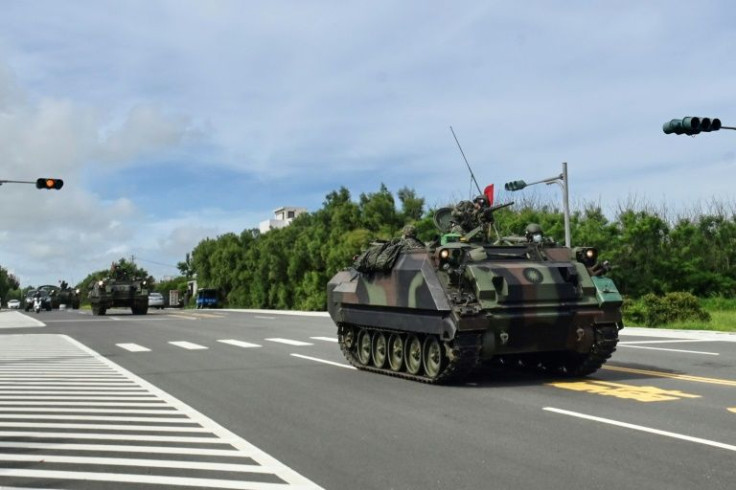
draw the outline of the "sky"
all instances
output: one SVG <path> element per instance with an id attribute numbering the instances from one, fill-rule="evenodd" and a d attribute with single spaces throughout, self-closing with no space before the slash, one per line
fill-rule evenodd
<path id="1" fill-rule="evenodd" d="M 567 161 L 571 207 L 600 205 L 609 216 L 628 204 L 650 206 L 676 216 L 721 206 L 735 210 L 736 133 L 726 130 L 692 137 L 663 134 L 663 122 L 686 116 L 719 117 L 725 126 L 736 126 L 736 4 L 729 1 L 585 1 L 285 0 L 130 0 L 125 2 L 2 0 L 0 19 L 0 180 L 64 179 L 62 191 L 48 191 L 22 184 L 0 184 L 0 263 L 25 285 L 76 283 L 121 257 L 130 258 L 158 279 L 179 275 L 176 266 L 204 238 L 255 228 L 281 205 L 320 210 L 327 194 L 344 186 L 356 201 L 361 194 L 410 187 L 431 206 L 441 206 L 477 194 L 449 127 L 453 128 L 481 186 L 495 182 L 497 202 L 530 198 L 561 204 L 560 187 L 537 185 L 515 194 L 503 192 L 503 183 L 512 180 L 538 181 L 558 175 Z"/>

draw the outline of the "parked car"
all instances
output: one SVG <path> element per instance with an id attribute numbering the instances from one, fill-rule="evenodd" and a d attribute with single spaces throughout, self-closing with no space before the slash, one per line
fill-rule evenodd
<path id="1" fill-rule="evenodd" d="M 10 309 L 20 309 L 21 302 L 17 299 L 12 299 L 7 302 L 7 307 Z"/>
<path id="2" fill-rule="evenodd" d="M 150 292 L 148 298 L 148 302 L 149 308 L 153 307 L 154 308 L 162 309 L 165 307 L 164 298 L 162 294 L 157 292 Z"/>

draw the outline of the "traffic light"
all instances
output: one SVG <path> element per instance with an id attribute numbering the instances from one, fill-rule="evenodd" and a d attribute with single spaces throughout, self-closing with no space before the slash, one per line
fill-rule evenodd
<path id="1" fill-rule="evenodd" d="M 40 178 L 36 180 L 36 185 L 37 189 L 54 189 L 58 190 L 62 188 L 64 183 L 62 179 L 46 178 Z"/>
<path id="2" fill-rule="evenodd" d="M 685 117 L 681 119 L 673 119 L 663 124 L 663 130 L 665 134 L 671 134 L 673 133 L 679 135 L 684 134 L 691 135 L 695 135 L 701 132 L 708 132 L 721 130 L 722 125 L 720 119 L 716 118 Z"/>
<path id="3" fill-rule="evenodd" d="M 527 185 L 525 181 L 523 180 L 518 180 L 514 181 L 508 182 L 504 185 L 506 191 L 515 191 L 520 190 L 526 187 Z"/>

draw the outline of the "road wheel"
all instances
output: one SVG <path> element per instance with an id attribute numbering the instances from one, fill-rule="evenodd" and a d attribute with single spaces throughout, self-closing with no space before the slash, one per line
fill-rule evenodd
<path id="1" fill-rule="evenodd" d="M 382 332 L 377 332 L 374 334 L 372 354 L 373 365 L 379 368 L 383 368 L 386 362 L 387 354 L 387 344 L 386 337 Z"/>
<path id="2" fill-rule="evenodd" d="M 422 363 L 422 345 L 418 337 L 412 334 L 408 338 L 406 342 L 405 355 L 407 371 L 411 374 L 417 375 L 421 371 Z"/>
<path id="3" fill-rule="evenodd" d="M 388 344 L 388 351 L 389 365 L 391 370 L 396 372 L 401 371 L 404 361 L 404 343 L 402 337 L 398 334 L 393 334 L 389 337 Z"/>
<path id="4" fill-rule="evenodd" d="M 105 310 L 98 305 L 92 305 L 92 314 L 96 316 L 104 315 L 105 314 Z"/>
<path id="5" fill-rule="evenodd" d="M 365 329 L 361 329 L 358 335 L 357 340 L 357 358 L 360 364 L 366 365 L 370 362 L 371 358 L 371 336 L 369 330 Z"/>
<path id="6" fill-rule="evenodd" d="M 436 335 L 428 335 L 424 341 L 423 352 L 423 362 L 425 373 L 428 377 L 434 379 L 441 373 L 444 367 L 444 356 L 442 344 L 438 340 Z"/>

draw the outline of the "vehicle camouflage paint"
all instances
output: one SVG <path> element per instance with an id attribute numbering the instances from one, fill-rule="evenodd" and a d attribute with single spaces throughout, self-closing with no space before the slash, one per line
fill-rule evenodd
<path id="1" fill-rule="evenodd" d="M 465 201 L 452 208 L 442 208 L 435 214 L 435 223 L 442 234 L 441 242 L 418 248 L 406 245 L 403 240 L 376 244 L 360 256 L 351 267 L 336 274 L 327 285 L 328 310 L 337 327 L 340 348 L 349 362 L 359 369 L 432 383 L 456 382 L 464 378 L 478 363 L 487 361 L 539 370 L 556 375 L 583 376 L 595 372 L 614 353 L 623 324 L 620 307 L 622 299 L 613 282 L 602 275 L 608 270 L 608 263 L 598 264 L 596 249 L 583 247 L 567 248 L 541 237 L 508 237 L 490 240 L 494 211 L 507 205 L 492 207 L 481 197 L 474 202 Z"/>
<path id="2" fill-rule="evenodd" d="M 135 277 L 130 277 L 122 270 L 118 270 L 113 266 L 107 278 L 92 283 L 88 295 L 93 315 L 104 315 L 108 309 L 115 307 L 130 308 L 135 315 L 145 315 L 148 310 L 148 288 L 146 280 Z"/>

